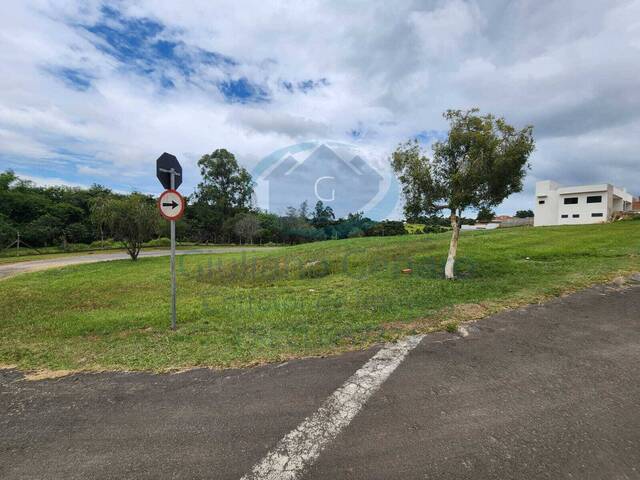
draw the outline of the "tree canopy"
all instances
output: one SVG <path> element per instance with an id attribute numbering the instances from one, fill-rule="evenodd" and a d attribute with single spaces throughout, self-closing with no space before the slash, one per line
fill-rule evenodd
<path id="1" fill-rule="evenodd" d="M 520 210 L 516 211 L 515 216 L 515 217 L 520 218 L 530 218 L 534 217 L 534 213 L 532 210 L 528 209 L 529 210 Z"/>
<path id="2" fill-rule="evenodd" d="M 121 241 L 127 250 L 133 261 L 137 260 L 141 248 L 144 242 L 149 241 L 157 235 L 160 225 L 160 220 L 155 203 L 151 198 L 135 193 L 123 198 L 112 198 L 107 201 L 106 209 L 107 213 L 105 219 L 111 233 L 116 241 Z"/>
<path id="3" fill-rule="evenodd" d="M 534 148 L 533 127 L 529 125 L 518 131 L 502 118 L 497 118 L 490 114 L 480 115 L 476 108 L 465 111 L 459 110 L 448 110 L 443 114 L 450 126 L 446 139 L 433 144 L 433 158 L 426 157 L 416 139 L 400 145 L 392 155 L 391 164 L 402 185 L 405 199 L 405 213 L 407 217 L 435 214 L 443 210 L 449 210 L 452 229 L 452 239 L 445 272 L 446 277 L 452 279 L 462 214 L 467 208 L 482 209 L 495 207 L 511 194 L 522 190 L 524 176 L 528 167 L 528 158 Z"/>
<path id="4" fill-rule="evenodd" d="M 491 222 L 495 216 L 495 212 L 491 208 L 485 207 L 481 207 L 478 211 L 476 218 L 477 222 Z"/>
<path id="5" fill-rule="evenodd" d="M 253 192 L 253 182 L 251 176 L 247 170 L 239 165 L 234 155 L 226 149 L 216 149 L 213 153 L 203 155 L 198 162 L 202 179 L 196 190 L 190 216 L 194 224 L 194 228 L 198 230 L 202 240 L 215 240 L 215 237 L 221 233 L 224 221 L 240 213 L 245 213 L 250 210 Z"/>

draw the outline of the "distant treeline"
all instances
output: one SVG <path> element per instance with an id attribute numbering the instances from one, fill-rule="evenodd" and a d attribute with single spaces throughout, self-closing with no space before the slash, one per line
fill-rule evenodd
<path id="1" fill-rule="evenodd" d="M 201 243 L 267 243 L 292 244 L 329 239 L 339 239 L 364 236 L 402 235 L 407 233 L 402 221 L 374 221 L 358 213 L 349 214 L 346 218 L 336 219 L 331 208 L 319 202 L 311 209 L 305 201 L 298 208 L 290 207 L 283 216 L 251 208 L 252 183 L 232 157 L 218 154 L 204 157 L 200 164 L 204 180 L 189 199 L 185 215 L 177 224 L 177 237 L 179 241 Z M 63 186 L 36 186 L 33 182 L 19 178 L 10 170 L 0 174 L 0 249 L 15 241 L 19 232 L 22 243 L 33 247 L 64 246 L 68 244 L 87 244 L 97 248 L 104 244 L 110 245 L 111 234 L 100 211 L 110 199 L 121 199 L 129 197 L 96 184 L 87 189 Z M 168 223 L 161 222 L 162 228 L 155 238 L 168 237 Z M 156 201 L 153 197 L 136 194 L 153 206 Z M 227 174 L 224 179 L 220 179 L 218 167 L 223 167 Z M 219 179 L 218 183 L 206 180 L 209 175 Z M 229 191 L 219 188 L 220 184 L 231 185 Z M 238 182 L 245 186 L 247 191 L 241 193 Z"/>

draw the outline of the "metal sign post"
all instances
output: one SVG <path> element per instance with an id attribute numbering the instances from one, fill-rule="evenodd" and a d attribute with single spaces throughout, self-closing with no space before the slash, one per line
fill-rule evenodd
<path id="1" fill-rule="evenodd" d="M 172 330 L 176 330 L 177 318 L 176 295 L 177 292 L 176 281 L 175 255 L 176 249 L 176 233 L 175 222 L 183 215 L 185 206 L 185 199 L 175 190 L 182 182 L 182 169 L 175 156 L 163 152 L 163 155 L 157 159 L 157 176 L 163 185 L 167 189 L 159 198 L 158 205 L 161 215 L 165 218 L 170 221 L 171 251 L 170 260 L 171 284 L 171 326 Z"/>
<path id="2" fill-rule="evenodd" d="M 171 306 L 171 326 L 172 330 L 176 330 L 176 319 L 177 315 L 176 310 L 176 282 L 175 261 L 176 241 L 175 220 L 171 220 L 170 223 L 171 249 L 170 261 L 171 279 L 171 291 L 172 295 Z M 172 168 L 170 173 L 171 177 L 171 190 L 175 190 L 175 170 Z"/>

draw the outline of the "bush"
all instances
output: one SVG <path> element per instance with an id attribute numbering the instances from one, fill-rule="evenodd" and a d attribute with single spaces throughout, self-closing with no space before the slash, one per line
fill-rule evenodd
<path id="1" fill-rule="evenodd" d="M 16 240 L 17 234 L 15 230 L 9 222 L 0 215 L 0 248 L 4 248 Z"/>
<path id="2" fill-rule="evenodd" d="M 408 233 L 403 222 L 397 221 L 385 220 L 377 223 L 366 230 L 366 236 L 389 236 L 404 235 Z"/>
<path id="3" fill-rule="evenodd" d="M 85 251 L 90 249 L 90 247 L 88 244 L 80 243 L 67 243 L 65 248 L 61 249 L 67 252 L 76 252 Z"/>
<path id="4" fill-rule="evenodd" d="M 162 237 L 155 239 L 145 243 L 144 245 L 148 247 L 170 247 L 171 245 L 171 241 L 169 238 L 165 237 Z"/>
<path id="5" fill-rule="evenodd" d="M 101 240 L 97 240 L 90 243 L 89 246 L 92 249 L 98 249 L 103 248 L 103 244 L 105 249 L 108 248 L 120 248 L 123 246 L 118 242 L 116 242 L 112 239 L 105 239 L 103 243 Z"/>
<path id="6" fill-rule="evenodd" d="M 326 276 L 330 274 L 330 264 L 326 261 L 319 261 L 317 260 L 306 263 L 303 267 L 300 273 L 300 278 L 320 278 Z"/>
<path id="7" fill-rule="evenodd" d="M 354 227 L 354 228 L 350 230 L 348 234 L 348 238 L 356 238 L 364 236 L 364 232 L 359 228 L 358 227 Z"/>
<path id="8" fill-rule="evenodd" d="M 438 225 L 426 225 L 423 230 L 423 233 L 443 233 L 449 230 L 448 229 L 448 228 Z"/>
<path id="9" fill-rule="evenodd" d="M 458 329 L 458 323 L 454 321 L 446 323 L 445 326 L 445 330 L 450 333 L 457 333 Z"/>
<path id="10" fill-rule="evenodd" d="M 89 243 L 91 240 L 92 234 L 89 228 L 87 228 L 84 224 L 80 223 L 73 223 L 64 227 L 64 234 L 69 242 L 74 244 L 85 243 Z"/>
<path id="11" fill-rule="evenodd" d="M 414 223 L 406 223 L 405 226 L 405 230 L 406 230 L 408 234 L 423 234 L 424 232 L 425 225 L 424 224 Z"/>

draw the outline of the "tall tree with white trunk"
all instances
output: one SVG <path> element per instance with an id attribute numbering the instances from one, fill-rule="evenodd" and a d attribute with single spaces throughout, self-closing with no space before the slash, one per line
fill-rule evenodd
<path id="1" fill-rule="evenodd" d="M 454 268 L 461 226 L 462 213 L 469 208 L 478 209 L 495 207 L 511 194 L 522 190 L 524 177 L 529 166 L 528 159 L 535 146 L 532 125 L 517 131 L 502 118 L 497 118 L 490 114 L 480 115 L 476 108 L 465 111 L 459 110 L 448 110 L 443 116 L 451 126 L 446 138 L 433 144 L 433 158 L 427 157 L 415 139 L 400 145 L 392 155 L 391 164 L 402 185 L 405 202 L 404 210 L 407 217 L 438 214 L 444 210 L 449 210 L 452 230 L 449 252 L 445 268 L 445 278 L 454 279 Z"/>

